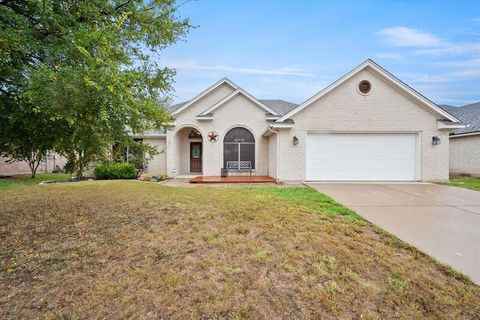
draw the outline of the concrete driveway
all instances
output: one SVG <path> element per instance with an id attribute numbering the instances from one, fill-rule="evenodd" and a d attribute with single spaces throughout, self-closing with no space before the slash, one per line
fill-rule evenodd
<path id="1" fill-rule="evenodd" d="M 335 200 L 352 209 L 368 220 L 440 261 L 468 275 L 475 283 L 480 284 L 480 192 L 461 188 L 423 183 L 306 183 L 311 187 L 334 198 Z"/>

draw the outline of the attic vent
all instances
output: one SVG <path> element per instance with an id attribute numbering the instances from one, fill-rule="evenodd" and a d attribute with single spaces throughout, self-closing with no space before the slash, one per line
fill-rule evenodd
<path id="1" fill-rule="evenodd" d="M 358 88 L 358 89 L 360 93 L 365 95 L 369 93 L 371 89 L 371 84 L 370 82 L 366 80 L 363 80 L 359 83 Z"/>

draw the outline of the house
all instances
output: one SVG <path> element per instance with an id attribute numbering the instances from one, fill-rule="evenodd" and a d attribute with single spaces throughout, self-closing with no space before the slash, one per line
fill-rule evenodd
<path id="1" fill-rule="evenodd" d="M 26 162 L 22 161 L 10 162 L 8 157 L 0 157 L 0 176 L 7 176 L 21 174 L 30 174 L 31 170 L 29 166 Z M 56 170 L 63 169 L 67 161 L 63 156 L 53 153 L 49 153 L 44 161 L 41 162 L 37 170 L 37 173 L 42 173 L 51 172 Z"/>
<path id="2" fill-rule="evenodd" d="M 449 134 L 451 130 L 466 127 L 461 121 L 420 94 L 371 60 L 367 60 L 321 91 L 299 105 L 281 100 L 264 100 L 258 99 L 225 77 L 187 102 L 171 106 L 169 110 L 175 119 L 171 128 L 162 134 L 147 134 L 141 137 L 145 142 L 156 145 L 161 153 L 148 163 L 147 173 L 156 174 L 164 172 L 172 176 L 198 175 L 219 176 L 222 168 L 227 168 L 230 175 L 252 174 L 257 175 L 267 175 L 283 181 L 444 181 L 449 179 Z"/>
<path id="3" fill-rule="evenodd" d="M 478 102 L 461 107 L 443 106 L 441 107 L 461 121 L 469 125 L 468 127 L 455 129 L 450 133 L 450 173 L 453 175 L 463 175 L 480 176 L 480 102 Z"/>

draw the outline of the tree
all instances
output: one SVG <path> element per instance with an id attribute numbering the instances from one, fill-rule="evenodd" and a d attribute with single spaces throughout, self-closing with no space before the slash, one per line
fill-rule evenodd
<path id="1" fill-rule="evenodd" d="M 47 140 L 53 139 L 53 148 L 73 162 L 77 176 L 81 176 L 89 163 L 106 157 L 112 145 L 119 141 L 129 139 L 129 133 L 140 134 L 148 130 L 159 130 L 166 127 L 171 120 L 165 108 L 172 85 L 174 70 L 159 67 L 154 58 L 161 50 L 183 38 L 191 27 L 187 19 L 178 19 L 176 2 L 169 0 L 153 0 L 149 1 L 133 0 L 92 0 L 88 1 L 62 0 L 51 1 L 47 0 L 28 1 L 0 0 L 0 92 L 2 100 L 12 107 L 0 115 L 2 122 L 16 117 L 16 113 L 23 108 L 45 120 L 48 126 L 54 125 Z M 14 139 L 12 134 L 11 144 L 19 144 L 23 139 Z M 31 121 L 37 123 L 36 117 L 29 117 Z"/>
<path id="2" fill-rule="evenodd" d="M 8 158 L 7 162 L 25 161 L 28 164 L 31 171 L 31 177 L 34 178 L 40 163 L 46 159 L 48 150 L 53 149 L 55 136 L 55 123 L 49 119 L 45 119 L 39 114 L 33 111 L 33 108 L 29 106 L 25 107 L 10 104 L 6 101 L 0 100 L 0 117 L 0 155 Z"/>

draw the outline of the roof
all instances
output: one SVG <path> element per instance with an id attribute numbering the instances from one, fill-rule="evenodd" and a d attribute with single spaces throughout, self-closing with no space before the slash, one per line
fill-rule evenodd
<path id="1" fill-rule="evenodd" d="M 340 85 L 363 70 L 367 68 L 372 71 L 377 75 L 388 81 L 400 89 L 403 93 L 416 100 L 420 104 L 426 108 L 452 122 L 459 123 L 460 121 L 412 88 L 404 83 L 382 67 L 369 58 L 367 60 L 316 94 L 280 118 L 275 122 L 282 122 L 291 117 L 300 111 L 309 106 L 314 102 L 332 91 Z"/>
<path id="2" fill-rule="evenodd" d="M 281 116 L 287 113 L 292 110 L 299 105 L 297 104 L 279 99 L 259 99 L 260 103 L 261 102 L 268 107 L 276 112 Z M 189 102 L 189 101 L 179 103 L 175 104 L 168 107 L 168 112 L 172 113 L 179 109 L 183 106 Z"/>
<path id="3" fill-rule="evenodd" d="M 280 116 L 277 112 L 266 105 L 250 94 L 239 86 L 234 83 L 227 78 L 222 78 L 214 84 L 196 96 L 192 99 L 186 102 L 173 105 L 168 108 L 169 112 L 174 115 L 179 113 L 188 108 L 196 102 L 214 90 L 222 85 L 226 84 L 233 88 L 234 92 L 225 97 L 220 101 L 201 113 L 200 115 L 204 115 L 210 113 L 217 108 L 230 99 L 234 96 L 240 93 L 260 107 L 269 113 L 275 116 Z"/>
<path id="4" fill-rule="evenodd" d="M 470 125 L 466 128 L 454 129 L 451 134 L 453 135 L 466 134 L 477 132 L 480 132 L 480 101 L 475 103 L 471 104 L 460 107 L 457 107 L 445 105 L 441 105 L 440 107 L 450 113 L 457 118 L 463 122 Z"/>
<path id="5" fill-rule="evenodd" d="M 185 101 L 185 102 L 178 103 L 170 106 L 167 108 L 168 112 L 172 113 L 180 108 L 188 102 L 189 101 Z"/>
<path id="6" fill-rule="evenodd" d="M 277 99 L 260 99 L 260 101 L 269 107 L 277 112 L 278 114 L 283 115 L 289 112 L 298 106 L 298 104 L 297 104 L 283 100 Z"/>

